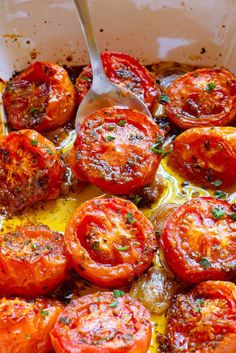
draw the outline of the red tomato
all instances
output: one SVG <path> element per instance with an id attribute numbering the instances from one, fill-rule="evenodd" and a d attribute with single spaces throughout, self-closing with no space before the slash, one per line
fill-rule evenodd
<path id="1" fill-rule="evenodd" d="M 54 326 L 58 316 L 63 310 L 63 305 L 56 301 L 41 298 L 41 299 L 30 300 L 20 299 L 18 298 L 12 299 L 0 298 L 0 335 L 1 339 L 0 348 L 0 353 L 48 353 L 53 350 L 50 338 L 50 332 Z"/>
<path id="2" fill-rule="evenodd" d="M 9 82 L 3 95 L 3 101 L 9 125 L 13 128 L 18 130 L 25 129 L 33 129 L 40 132 L 53 129 L 62 125 L 73 117 L 75 113 L 76 99 L 76 93 L 72 83 L 65 69 L 55 64 L 44 62 L 35 62 Z"/>
<path id="3" fill-rule="evenodd" d="M 68 222 L 65 233 L 65 239 L 66 247 L 72 259 L 72 264 L 75 271 L 86 279 L 98 285 L 112 288 L 125 285 L 146 270 L 150 265 L 153 258 L 156 247 L 156 241 L 153 227 L 147 218 L 138 210 L 136 206 L 129 201 L 117 198 L 94 198 L 84 203 L 77 209 Z"/>
<path id="4" fill-rule="evenodd" d="M 236 77 L 228 71 L 224 69 L 200 69 L 187 73 L 175 80 L 167 90 L 166 92 L 169 100 L 165 106 L 167 116 L 173 123 L 184 129 L 198 127 L 222 126 L 230 124 L 235 119 L 236 113 Z"/>
<path id="5" fill-rule="evenodd" d="M 236 127 L 216 127 L 214 128 L 201 128 L 189 129 L 177 137 L 174 141 L 173 152 L 170 157 L 171 166 L 178 171 L 180 175 L 195 183 L 206 187 L 215 188 L 224 188 L 232 186 L 236 183 Z"/>
<path id="6" fill-rule="evenodd" d="M 150 345 L 151 333 L 150 314 L 139 302 L 119 291 L 112 293 L 98 293 L 85 296 L 76 300 L 71 301 L 59 317 L 51 334 L 52 342 L 56 353 L 146 353 Z"/>
<path id="7" fill-rule="evenodd" d="M 46 226 L 25 226 L 18 227 L 14 233 L 0 234 L 0 295 L 14 295 L 34 297 L 48 293 L 59 285 L 66 277 L 66 273 L 67 262 L 63 237 L 60 233 L 54 232 Z"/>
<path id="8" fill-rule="evenodd" d="M 200 284 L 187 294 L 177 294 L 173 300 L 172 305 L 168 313 L 167 336 L 169 348 L 168 352 L 195 353 L 236 353 L 236 285 L 230 282 L 216 281 L 208 281 Z"/>
<path id="9" fill-rule="evenodd" d="M 176 275 L 185 282 L 196 283 L 210 279 L 226 280 L 235 277 L 236 273 L 236 207 L 225 201 L 218 200 L 211 197 L 194 198 L 177 208 L 169 217 L 162 233 L 161 240 L 161 245 L 166 261 Z"/>
<path id="10" fill-rule="evenodd" d="M 27 206 L 34 205 L 36 201 L 54 199 L 59 195 L 64 176 L 64 168 L 53 144 L 48 140 L 35 131 L 31 130 L 22 130 L 18 132 L 11 132 L 8 136 L 4 137 L 0 140 L 0 204 L 4 206 L 8 211 L 13 212 L 19 211 Z"/>
<path id="11" fill-rule="evenodd" d="M 116 194 L 128 194 L 133 191 L 152 182 L 161 159 L 161 155 L 153 152 L 152 147 L 160 144 L 162 136 L 156 124 L 147 116 L 137 111 L 123 108 L 116 108 L 105 108 L 94 113 L 87 117 L 82 123 L 74 145 L 69 155 L 68 162 L 78 179 L 88 181 L 109 192 Z M 158 153 L 162 149 L 157 149 Z"/>
<path id="12" fill-rule="evenodd" d="M 157 88 L 148 70 L 135 59 L 128 55 L 121 53 L 108 52 L 104 52 L 101 56 L 102 61 L 105 72 L 108 77 L 113 83 L 118 85 L 124 88 L 128 89 L 137 95 L 147 106 L 151 111 L 155 105 L 157 93 Z M 77 79 L 76 83 L 78 94 L 79 104 L 90 88 L 92 81 L 92 75 L 91 66 L 87 65 L 82 71 L 80 75 Z"/>

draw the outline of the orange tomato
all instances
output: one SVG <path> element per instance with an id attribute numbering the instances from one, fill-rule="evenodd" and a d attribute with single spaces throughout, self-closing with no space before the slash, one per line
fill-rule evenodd
<path id="1" fill-rule="evenodd" d="M 174 81 L 167 90 L 166 93 L 169 100 L 165 106 L 166 114 L 169 119 L 175 124 L 184 129 L 199 127 L 221 126 L 228 125 L 235 119 L 236 113 L 236 77 L 228 71 L 224 69 L 213 69 L 206 68 L 202 69 L 198 69 L 192 72 L 187 73 Z"/>
<path id="2" fill-rule="evenodd" d="M 60 233 L 54 232 L 47 227 L 42 225 L 36 226 L 29 226 L 25 225 L 17 228 L 14 233 L 0 234 L 0 295 L 14 295 L 35 297 L 40 295 L 47 294 L 56 287 L 66 278 L 67 272 L 67 261 L 63 237 Z"/>
<path id="3" fill-rule="evenodd" d="M 75 271 L 86 279 L 97 285 L 108 287 L 113 287 L 122 286 L 132 281 L 136 275 L 137 276 L 144 272 L 150 265 L 156 249 L 156 241 L 153 227 L 147 218 L 138 210 L 136 206 L 129 201 L 117 198 L 94 198 L 81 205 L 70 218 L 65 231 L 65 241 L 66 247 L 72 259 L 72 264 Z"/>
<path id="4" fill-rule="evenodd" d="M 6 89 L 3 95 L 3 101 L 9 125 L 13 128 L 18 130 L 25 129 L 33 129 L 39 132 L 56 128 L 62 125 L 66 122 L 74 117 L 76 105 L 76 93 L 72 83 L 65 69 L 55 64 L 44 62 L 36 62 L 29 65 L 30 66 L 8 82 Z"/>
<path id="5" fill-rule="evenodd" d="M 0 348 L 0 353 L 48 353 L 53 350 L 50 337 L 50 332 L 54 326 L 58 316 L 63 310 L 63 305 L 57 301 L 46 299 L 27 300 L 18 298 L 12 299 L 0 298 L 0 335 L 1 339 Z"/>
<path id="6" fill-rule="evenodd" d="M 48 140 L 35 131 L 31 130 L 22 130 L 17 132 L 12 132 L 7 136 L 3 137 L 0 141 L 0 204 L 6 208 L 10 213 L 20 211 L 27 206 L 33 205 L 38 201 L 51 199 L 55 199 L 59 194 L 63 182 L 65 170 L 53 144 Z"/>
<path id="7" fill-rule="evenodd" d="M 187 130 L 176 138 L 173 145 L 173 152 L 170 157 L 170 162 L 173 168 L 180 173 L 180 175 L 197 184 L 207 187 L 220 189 L 232 186 L 236 183 L 236 127 L 215 127 L 213 128 L 196 128 Z"/>
<path id="8" fill-rule="evenodd" d="M 54 328 L 51 333 L 52 342 L 56 353 L 146 353 L 150 345 L 151 333 L 150 314 L 139 302 L 119 291 L 112 293 L 98 293 L 85 296 L 76 300 L 71 301 L 59 317 Z"/>
<path id="9" fill-rule="evenodd" d="M 87 117 L 82 123 L 74 145 L 69 156 L 68 161 L 74 173 L 78 179 L 91 182 L 106 191 L 116 194 L 128 194 L 133 191 L 152 182 L 161 159 L 161 146 L 162 136 L 160 131 L 154 121 L 147 116 L 137 111 L 123 108 L 111 107 L 113 108 L 105 108 L 94 113 Z"/>

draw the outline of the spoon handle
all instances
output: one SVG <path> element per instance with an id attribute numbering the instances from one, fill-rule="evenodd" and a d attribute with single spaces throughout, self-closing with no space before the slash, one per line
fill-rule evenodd
<path id="1" fill-rule="evenodd" d="M 88 4 L 87 0 L 74 0 L 79 16 L 81 24 L 82 29 L 85 37 L 89 53 L 91 64 L 93 75 L 93 81 L 92 86 L 95 91 L 97 86 L 98 90 L 101 83 L 107 83 L 108 80 L 104 71 L 97 45 L 93 30 L 93 28 L 90 16 Z"/>

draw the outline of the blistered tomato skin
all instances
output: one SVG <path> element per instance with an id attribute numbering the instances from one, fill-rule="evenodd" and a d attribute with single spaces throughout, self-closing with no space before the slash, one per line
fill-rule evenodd
<path id="1" fill-rule="evenodd" d="M 63 235 L 52 231 L 46 226 L 29 226 L 25 225 L 17 228 L 14 233 L 9 233 L 0 235 L 0 295 L 15 295 L 29 297 L 34 297 L 47 294 L 58 286 L 67 277 L 67 265 L 68 263 L 65 250 Z"/>
<path id="2" fill-rule="evenodd" d="M 208 280 L 230 280 L 236 277 L 236 211 L 234 206 L 225 201 L 218 200 L 212 197 L 201 197 L 194 198 L 179 207 L 169 217 L 162 233 L 160 244 L 167 262 L 170 267 L 179 279 L 185 282 L 192 283 L 197 283 Z"/>
<path id="3" fill-rule="evenodd" d="M 3 95 L 3 101 L 9 125 L 16 130 L 27 129 L 33 129 L 39 132 L 51 130 L 62 125 L 74 117 L 76 105 L 76 93 L 72 83 L 65 69 L 55 64 L 44 62 L 34 62 L 25 70 L 11 80 L 9 82 Z"/>
<path id="4" fill-rule="evenodd" d="M 169 100 L 165 106 L 166 114 L 171 121 L 173 123 L 184 129 L 199 127 L 224 126 L 232 124 L 236 116 L 236 77 L 228 71 L 224 69 L 208 69 L 204 68 L 187 73 L 175 80 L 167 90 L 166 93 L 169 99 Z"/>
<path id="5" fill-rule="evenodd" d="M 213 128 L 196 128 L 185 131 L 174 140 L 173 151 L 170 157 L 170 165 L 183 177 L 199 185 L 215 189 L 223 189 L 235 185 L 236 181 L 236 127 L 215 127 Z"/>
<path id="6" fill-rule="evenodd" d="M 122 286 L 131 282 L 134 278 L 144 272 L 150 265 L 156 249 L 156 243 L 155 234 L 152 225 L 144 215 L 129 201 L 117 198 L 94 198 L 81 205 L 70 218 L 65 231 L 65 242 L 67 250 L 71 257 L 74 270 L 80 275 L 94 284 L 110 288 Z"/>
<path id="7" fill-rule="evenodd" d="M 146 104 L 151 112 L 156 102 L 157 88 L 152 78 L 146 68 L 142 65 L 134 58 L 128 55 L 121 53 L 108 52 L 104 52 L 101 56 L 102 61 L 105 72 L 108 77 L 113 83 L 118 85 L 124 88 L 128 89 L 134 93 Z M 76 85 L 78 93 L 78 99 L 80 103 L 90 88 L 92 83 L 92 76 L 91 65 L 84 67 L 79 77 L 77 78 Z"/>
<path id="8" fill-rule="evenodd" d="M 177 294 L 173 300 L 171 308 L 168 312 L 167 319 L 168 319 L 167 328 L 167 337 L 169 349 L 168 352 L 172 353 L 176 352 L 187 353 L 231 353 L 236 352 L 236 285 L 230 282 L 218 281 L 208 281 L 200 284 L 187 294 Z"/>
<path id="9" fill-rule="evenodd" d="M 46 299 L 27 300 L 18 298 L 12 299 L 0 298 L 0 335 L 1 339 L 0 350 L 1 353 L 48 353 L 53 350 L 50 336 L 50 332 L 53 328 L 59 314 L 63 311 L 64 307 L 62 304 L 57 301 Z"/>
<path id="10" fill-rule="evenodd" d="M 115 194 L 127 194 L 151 183 L 154 178 L 162 156 L 152 151 L 152 148 L 162 137 L 161 133 L 154 121 L 147 116 L 135 110 L 114 107 L 112 108 L 105 108 L 94 113 L 87 117 L 82 123 L 73 147 L 69 155 L 68 162 L 77 178 L 84 181 L 88 181 L 108 192 Z"/>
<path id="11" fill-rule="evenodd" d="M 8 135 L 0 140 L 0 202 L 1 206 L 6 208 L 9 213 L 19 212 L 27 206 L 33 205 L 38 201 L 54 199 L 59 195 L 64 178 L 64 167 L 61 160 L 58 155 L 54 146 L 51 142 L 35 131 L 31 130 L 23 130 L 16 132 L 12 132 Z"/>
<path id="12" fill-rule="evenodd" d="M 115 296 L 110 292 L 98 293 L 85 296 L 76 300 L 71 301 L 59 317 L 54 328 L 51 333 L 52 342 L 56 353 L 146 353 L 150 345 L 151 333 L 150 314 L 139 302 L 131 298 L 127 295 Z"/>

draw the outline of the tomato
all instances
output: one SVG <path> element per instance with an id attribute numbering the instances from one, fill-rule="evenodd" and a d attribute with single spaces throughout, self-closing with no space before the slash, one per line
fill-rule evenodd
<path id="1" fill-rule="evenodd" d="M 67 262 L 63 237 L 60 233 L 54 232 L 47 227 L 42 225 L 36 226 L 30 226 L 24 225 L 17 228 L 15 232 L 0 235 L 0 295 L 10 295 L 29 296 L 34 297 L 48 293 L 59 285 L 66 277 L 66 273 Z"/>
<path id="2" fill-rule="evenodd" d="M 192 72 L 187 73 L 174 81 L 166 91 L 166 93 L 169 99 L 165 107 L 166 114 L 173 123 L 184 129 L 199 127 L 221 126 L 228 125 L 235 119 L 236 113 L 236 77 L 228 71 L 224 69 L 213 69 L 205 68 L 203 69 L 198 69 Z"/>
<path id="3" fill-rule="evenodd" d="M 39 132 L 53 129 L 62 125 L 73 117 L 75 113 L 76 101 L 76 93 L 72 83 L 65 69 L 55 64 L 44 62 L 34 62 L 17 76 L 10 80 L 3 95 L 3 101 L 9 125 L 13 128 L 18 130 L 25 129 L 33 129 Z"/>
<path id="4" fill-rule="evenodd" d="M 172 302 L 172 306 L 168 313 L 167 335 L 169 346 L 168 352 L 195 353 L 232 353 L 236 352 L 236 285 L 230 282 L 218 281 L 208 281 L 202 283 L 186 294 L 177 294 Z"/>
<path id="5" fill-rule="evenodd" d="M 156 243 L 155 234 L 152 226 L 148 219 L 140 212 L 134 204 L 127 200 L 116 198 L 93 198 L 80 206 L 71 217 L 67 225 L 65 232 L 65 241 L 66 247 L 72 259 L 72 264 L 75 271 L 86 279 L 97 285 L 108 287 L 110 288 L 125 285 L 146 270 L 150 265 L 156 249 Z"/>
<path id="6" fill-rule="evenodd" d="M 59 195 L 64 176 L 64 168 L 53 144 L 48 140 L 35 131 L 31 130 L 22 130 L 18 132 L 11 132 L 8 136 L 4 137 L 0 140 L 0 204 L 6 208 L 10 212 L 20 211 L 27 206 L 34 205 L 36 201 L 54 199 Z"/>
<path id="7" fill-rule="evenodd" d="M 1 339 L 0 350 L 1 353 L 48 353 L 53 350 L 50 338 L 50 332 L 54 326 L 58 316 L 63 310 L 63 306 L 59 302 L 47 299 L 42 299 L 28 300 L 16 298 L 12 299 L 0 298 L 0 335 Z"/>
<path id="8" fill-rule="evenodd" d="M 177 137 L 174 141 L 173 152 L 170 157 L 170 162 L 173 168 L 180 173 L 180 175 L 197 184 L 207 187 L 221 189 L 235 185 L 236 181 L 236 127 L 216 127 L 214 128 L 201 128 L 189 129 Z"/>
<path id="9" fill-rule="evenodd" d="M 151 333 L 150 314 L 139 302 L 131 298 L 120 291 L 91 294 L 70 302 L 70 303 L 60 315 L 51 334 L 52 342 L 56 353 L 146 353 L 150 345 Z"/>
<path id="10" fill-rule="evenodd" d="M 102 61 L 105 72 L 108 77 L 113 83 L 118 85 L 131 91 L 139 97 L 147 106 L 151 111 L 155 105 L 157 93 L 157 88 L 150 74 L 144 66 L 139 63 L 136 59 L 128 55 L 121 53 L 108 52 L 104 52 L 101 56 Z M 79 104 L 90 88 L 92 83 L 92 75 L 91 66 L 87 65 L 82 71 L 76 82 L 76 88 L 77 86 Z"/>
<path id="11" fill-rule="evenodd" d="M 158 148 L 162 136 L 155 122 L 147 116 L 137 111 L 123 108 L 111 107 L 97 111 L 86 118 L 81 125 L 74 146 L 69 154 L 68 161 L 73 171 L 78 179 L 91 182 L 106 191 L 116 194 L 128 194 L 133 191 L 152 182 L 161 159 L 161 155 L 154 153 L 152 149 L 158 142 Z M 157 149 L 158 153 L 162 149 Z"/>
<path id="12" fill-rule="evenodd" d="M 166 261 L 176 275 L 185 282 L 196 283 L 210 279 L 228 280 L 233 278 L 236 274 L 236 207 L 225 201 L 218 200 L 212 197 L 201 197 L 194 198 L 179 207 L 169 217 L 161 235 L 161 245 Z"/>

